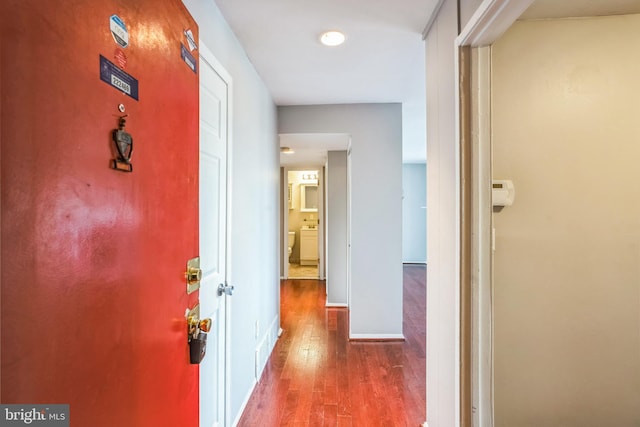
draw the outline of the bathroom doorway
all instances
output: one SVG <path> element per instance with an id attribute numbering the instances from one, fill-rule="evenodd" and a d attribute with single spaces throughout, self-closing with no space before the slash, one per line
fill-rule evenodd
<path id="1" fill-rule="evenodd" d="M 285 169 L 284 177 L 286 178 L 286 200 L 285 221 L 287 233 L 287 243 L 285 263 L 285 277 L 295 279 L 324 279 L 322 256 L 324 247 L 323 216 L 323 168 L 307 168 L 298 170 Z"/>

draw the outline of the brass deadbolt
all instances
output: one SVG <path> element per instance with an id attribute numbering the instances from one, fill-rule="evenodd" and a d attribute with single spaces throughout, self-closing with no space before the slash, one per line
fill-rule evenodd
<path id="1" fill-rule="evenodd" d="M 202 277 L 202 273 L 201 269 L 198 268 L 194 268 L 190 267 L 187 272 L 187 280 L 189 284 L 193 284 L 200 281 Z"/>
<path id="2" fill-rule="evenodd" d="M 200 258 L 196 257 L 187 261 L 186 271 L 185 274 L 187 289 L 187 294 L 191 294 L 200 288 L 200 282 L 202 278 L 202 271 L 200 267 Z"/>

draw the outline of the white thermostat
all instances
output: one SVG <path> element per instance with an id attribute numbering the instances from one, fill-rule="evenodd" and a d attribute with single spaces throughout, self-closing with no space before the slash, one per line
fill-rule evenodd
<path id="1" fill-rule="evenodd" d="M 492 180 L 492 205 L 500 207 L 503 206 L 512 206 L 515 196 L 515 189 L 512 180 Z"/>

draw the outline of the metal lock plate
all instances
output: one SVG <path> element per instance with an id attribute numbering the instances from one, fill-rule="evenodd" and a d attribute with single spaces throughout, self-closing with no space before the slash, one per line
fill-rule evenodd
<path id="1" fill-rule="evenodd" d="M 188 261 L 185 274 L 186 282 L 186 290 L 188 295 L 196 291 L 200 288 L 200 283 L 202 276 L 202 271 L 200 268 L 200 258 L 196 257 Z"/>

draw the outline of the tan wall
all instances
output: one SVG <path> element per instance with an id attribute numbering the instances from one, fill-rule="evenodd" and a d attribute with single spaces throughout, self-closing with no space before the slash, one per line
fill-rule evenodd
<path id="1" fill-rule="evenodd" d="M 495 273 L 495 426 L 640 426 L 640 48 L 640 14 L 620 17 L 518 22 L 493 47 L 493 96 L 494 178 L 510 178 L 516 185 L 515 204 L 494 215 L 496 231 Z"/>

